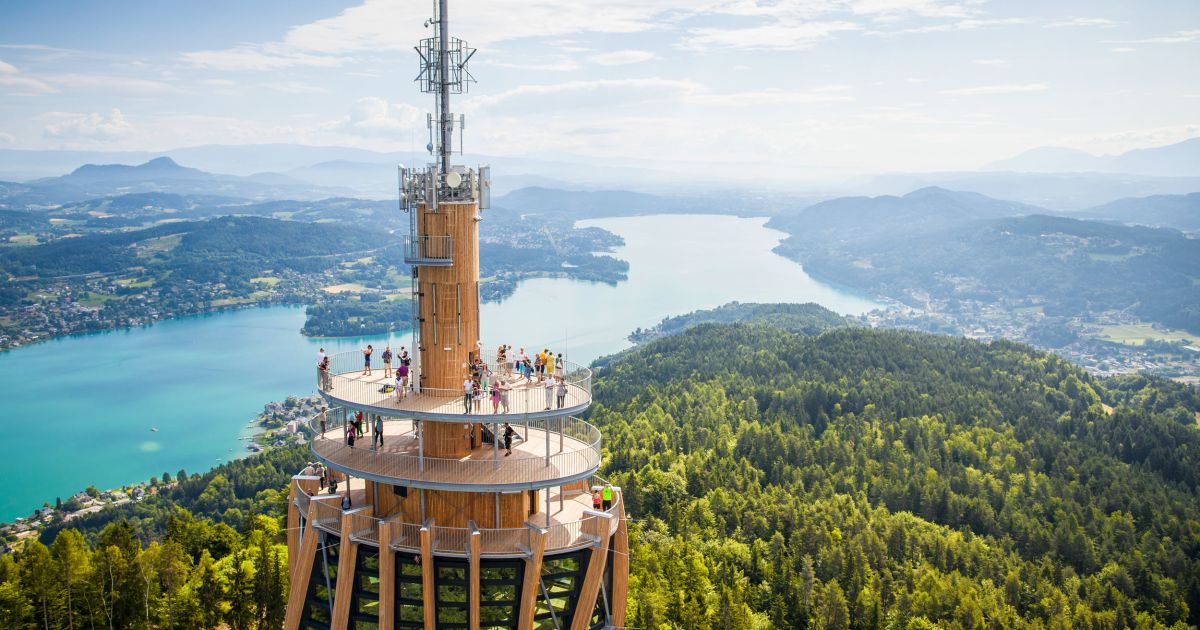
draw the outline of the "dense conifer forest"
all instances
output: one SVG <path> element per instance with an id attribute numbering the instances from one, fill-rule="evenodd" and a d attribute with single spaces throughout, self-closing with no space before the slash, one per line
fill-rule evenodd
<path id="1" fill-rule="evenodd" d="M 837 327 L 813 337 L 761 324 L 705 324 L 650 342 L 605 363 L 597 380 L 591 420 L 604 432 L 604 476 L 625 489 L 633 543 L 628 626 L 642 628 L 1182 628 L 1200 625 L 1200 433 L 1194 424 L 1200 401 L 1192 389 L 1138 376 L 1101 382 L 1057 357 L 1004 341 L 989 344 L 912 332 Z M 298 447 L 269 452 L 198 475 L 178 474 L 179 485 L 148 500 L 79 519 L 17 555 L 0 557 L 0 617 L 15 628 L 278 627 L 286 584 L 286 550 L 281 533 L 286 479 L 303 465 L 307 451 Z"/>

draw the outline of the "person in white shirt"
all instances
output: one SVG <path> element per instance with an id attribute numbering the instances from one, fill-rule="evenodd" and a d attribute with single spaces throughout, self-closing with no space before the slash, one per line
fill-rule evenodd
<path id="1" fill-rule="evenodd" d="M 545 385 L 545 397 L 546 405 L 545 410 L 550 410 L 552 405 L 555 392 L 555 381 L 553 380 L 547 379 Z"/>
<path id="2" fill-rule="evenodd" d="M 474 384 L 472 379 L 468 376 L 463 382 L 464 392 L 464 399 L 465 413 L 469 414 L 471 412 L 473 388 Z"/>

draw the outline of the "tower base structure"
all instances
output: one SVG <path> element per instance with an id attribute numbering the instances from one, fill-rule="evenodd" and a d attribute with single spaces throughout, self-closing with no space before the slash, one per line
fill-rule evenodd
<path id="1" fill-rule="evenodd" d="M 375 515 L 394 496 L 432 502 L 434 491 L 342 477 L 336 494 L 321 486 L 319 477 L 296 475 L 291 482 L 288 517 L 291 590 L 285 624 L 287 630 L 442 628 L 488 629 L 495 628 L 575 630 L 613 628 L 624 626 L 629 550 L 627 525 L 620 488 L 612 488 L 613 501 L 607 509 L 592 510 L 591 490 L 606 485 L 599 477 L 553 489 L 534 490 L 526 497 L 539 507 L 518 527 L 486 527 L 472 521 L 463 526 L 440 525 L 436 518 L 412 519 L 399 512 L 384 518 Z M 502 493 L 477 493 L 468 500 L 501 502 Z M 542 497 L 549 497 L 550 511 L 546 512 Z"/>

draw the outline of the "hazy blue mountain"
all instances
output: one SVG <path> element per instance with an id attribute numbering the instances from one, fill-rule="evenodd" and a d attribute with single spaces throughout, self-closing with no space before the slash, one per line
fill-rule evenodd
<path id="1" fill-rule="evenodd" d="M 1101 170 L 1105 159 L 1081 150 L 1061 147 L 1038 147 L 1023 152 L 1011 158 L 994 162 L 986 166 L 987 170 L 1038 172 L 1085 172 Z"/>
<path id="2" fill-rule="evenodd" d="M 33 203 L 68 203 L 92 198 L 144 192 L 161 192 L 190 195 L 215 195 L 259 200 L 286 198 L 312 199 L 347 194 L 348 190 L 343 188 L 315 187 L 281 174 L 260 174 L 250 177 L 214 174 L 199 169 L 181 166 L 169 157 L 159 157 L 138 165 L 110 164 L 86 164 L 65 175 L 34 180 L 26 183 L 24 188 L 7 193 L 0 189 L 1 200 L 10 207 Z"/>
<path id="3" fill-rule="evenodd" d="M 1054 210 L 1078 210 L 1111 202 L 1122 198 L 1182 194 L 1200 191 L 1200 177 L 1156 177 L 1141 175 L 1098 173 L 1027 173 L 1005 172 L 948 172 L 917 174 L 892 174 L 874 177 L 856 186 L 863 194 L 898 194 L 926 186 L 937 186 L 959 190 L 969 190 L 992 197 L 1012 200 Z"/>
<path id="4" fill-rule="evenodd" d="M 156 180 L 180 180 L 211 181 L 217 177 L 198 169 L 181 166 L 168 157 L 158 157 L 139 165 L 109 164 L 86 164 L 77 168 L 69 174 L 58 177 L 35 180 L 29 183 L 36 186 L 54 184 L 63 184 L 79 186 L 101 184 L 115 185 L 130 184 Z"/>
<path id="5" fill-rule="evenodd" d="M 902 196 L 846 197 L 821 202 L 797 212 L 776 216 L 766 226 L 782 230 L 792 235 L 784 244 L 791 247 L 801 243 L 817 242 L 860 243 L 908 235 L 933 233 L 988 219 L 1031 214 L 1044 211 L 1034 206 L 991 198 L 977 193 L 946 190 L 938 187 L 925 187 Z"/>
<path id="6" fill-rule="evenodd" d="M 1113 160 L 1113 171 L 1120 172 L 1153 174 L 1173 176 L 1200 176 L 1200 138 L 1194 138 L 1185 141 L 1161 147 L 1133 150 L 1117 156 Z"/>
<path id="7" fill-rule="evenodd" d="M 1056 147 L 1041 147 L 1026 151 L 1012 158 L 995 162 L 987 166 L 987 170 L 1060 173 L 1069 172 L 1089 172 L 1122 173 L 1169 177 L 1190 176 L 1200 176 L 1200 138 L 1195 138 L 1165 146 L 1133 150 L 1121 154 L 1108 156 L 1096 156 L 1079 150 Z"/>
<path id="8" fill-rule="evenodd" d="M 1200 231 L 1200 192 L 1184 195 L 1159 195 L 1147 197 L 1123 199 L 1083 210 L 1077 214 L 1082 217 L 1119 221 L 1124 223 L 1174 228 L 1191 232 Z"/>

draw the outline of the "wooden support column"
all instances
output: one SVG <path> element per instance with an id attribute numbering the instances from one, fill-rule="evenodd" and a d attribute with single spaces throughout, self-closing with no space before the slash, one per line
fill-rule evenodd
<path id="1" fill-rule="evenodd" d="M 392 529 L 390 521 L 381 521 L 379 527 L 379 613 L 378 630 L 393 630 L 395 617 L 395 552 L 391 548 Z"/>
<path id="2" fill-rule="evenodd" d="M 436 630 L 436 604 L 434 578 L 434 560 L 432 552 L 432 535 L 433 519 L 428 519 L 420 530 L 422 577 L 422 588 L 424 623 L 426 630 Z"/>
<path id="3" fill-rule="evenodd" d="M 314 525 L 316 516 L 316 504 L 320 499 L 315 498 L 310 503 L 306 518 L 307 525 L 299 544 L 299 552 L 291 562 L 289 599 L 286 612 L 284 630 L 297 630 L 303 612 L 313 565 L 320 535 Z"/>
<path id="4" fill-rule="evenodd" d="M 287 529 L 286 536 L 289 562 L 293 562 L 297 557 L 300 540 L 300 518 L 299 509 L 296 504 L 299 491 L 298 486 L 299 482 L 297 478 L 293 477 L 292 482 L 289 487 L 288 504 L 288 512 L 286 525 Z"/>
<path id="5" fill-rule="evenodd" d="M 348 626 L 350 606 L 354 588 L 354 575 L 356 566 L 358 543 L 353 541 L 351 534 L 353 530 L 351 514 L 367 508 L 360 508 L 356 510 L 342 512 L 341 525 L 341 536 L 338 552 L 339 560 L 335 590 L 334 609 L 332 613 L 331 628 L 341 629 Z"/>
<path id="6" fill-rule="evenodd" d="M 549 530 L 531 525 L 527 525 L 530 529 L 530 554 L 525 558 L 524 577 L 520 597 L 518 630 L 533 630 L 535 603 L 540 592 L 540 577 L 544 552 L 548 536 Z"/>
<path id="7" fill-rule="evenodd" d="M 469 524 L 470 531 L 468 548 L 469 556 L 469 570 L 468 574 L 469 594 L 469 630 L 479 630 L 480 625 L 481 571 L 480 567 L 481 537 L 480 532 L 472 520 Z"/>
<path id="8" fill-rule="evenodd" d="M 624 626 L 627 606 L 629 567 L 629 545 L 627 521 L 624 508 L 623 492 L 618 488 L 613 488 L 616 492 L 616 516 L 620 519 L 613 540 L 614 549 L 612 575 L 613 579 L 611 598 L 611 604 L 612 624 L 619 629 Z"/>
<path id="9" fill-rule="evenodd" d="M 589 622 L 593 614 L 603 577 L 610 541 L 610 522 L 613 517 L 607 513 L 585 510 L 584 514 L 583 533 L 599 539 L 592 549 L 580 594 L 571 623 L 571 630 L 584 630 L 589 627 Z"/>

